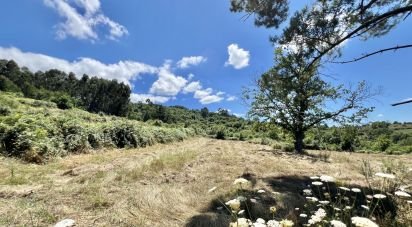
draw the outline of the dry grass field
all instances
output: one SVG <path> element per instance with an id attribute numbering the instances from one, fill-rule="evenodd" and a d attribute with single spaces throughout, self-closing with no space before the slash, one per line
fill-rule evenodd
<path id="1" fill-rule="evenodd" d="M 257 198 L 262 210 L 266 206 L 277 204 L 279 216 L 293 216 L 294 208 L 302 203 L 303 198 L 300 192 L 309 181 L 311 175 L 328 174 L 348 185 L 365 186 L 365 180 L 360 170 L 364 159 L 368 160 L 374 170 L 378 171 L 385 165 L 412 167 L 412 156 L 391 156 L 375 154 L 342 153 L 332 152 L 321 155 L 317 152 L 310 152 L 311 156 L 302 156 L 276 151 L 267 146 L 245 142 L 217 140 L 205 138 L 194 138 L 183 142 L 131 150 L 111 150 L 90 154 L 75 155 L 53 161 L 44 165 L 29 164 L 7 158 L 0 158 L 0 226 L 49 226 L 64 218 L 76 219 L 77 226 L 225 226 L 228 222 L 228 216 L 217 210 L 219 204 L 217 199 L 225 200 L 231 196 L 234 179 L 243 176 L 253 182 L 253 190 L 264 189 L 266 193 Z M 211 187 L 218 187 L 213 193 L 207 193 Z M 255 212 L 260 209 L 257 204 Z M 329 155 L 328 161 L 323 160 Z"/>

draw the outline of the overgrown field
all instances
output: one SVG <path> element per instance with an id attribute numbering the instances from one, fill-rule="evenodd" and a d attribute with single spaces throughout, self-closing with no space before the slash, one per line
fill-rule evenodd
<path id="1" fill-rule="evenodd" d="M 19 157 L 27 161 L 39 163 L 43 162 L 53 157 L 59 157 L 74 153 L 84 153 L 93 150 L 99 151 L 103 148 L 132 148 L 143 147 L 157 143 L 167 143 L 176 141 L 180 141 L 191 136 L 195 135 L 195 130 L 188 128 L 177 128 L 159 127 L 123 118 L 101 114 L 92 114 L 88 112 L 77 109 L 62 110 L 57 108 L 55 103 L 24 98 L 12 93 L 6 93 L 0 92 L 0 152 L 8 156 Z"/>
<path id="2" fill-rule="evenodd" d="M 376 199 L 361 200 L 364 204 L 352 203 L 346 206 L 359 207 L 363 205 L 370 207 L 370 212 L 356 214 L 369 217 L 382 226 L 410 226 L 412 218 L 411 206 L 404 200 L 395 200 L 394 191 L 402 187 L 410 194 L 412 159 L 410 155 L 389 156 L 382 154 L 369 154 L 338 152 L 310 152 L 308 156 L 300 156 L 275 150 L 268 146 L 239 141 L 217 140 L 205 138 L 192 138 L 179 143 L 159 144 L 146 148 L 130 149 L 120 152 L 116 149 L 101 153 L 79 154 L 52 161 L 44 165 L 29 164 L 10 158 L 0 158 L 0 226 L 47 226 L 65 218 L 75 219 L 78 226 L 227 226 L 234 219 L 222 204 L 238 197 L 240 192 L 247 198 L 246 203 L 242 202 L 239 209 L 246 209 L 244 204 L 248 204 L 248 211 L 236 216 L 249 218 L 255 222 L 257 218 L 282 220 L 286 218 L 293 221 L 297 227 L 308 221 L 314 213 L 309 213 L 308 200 L 304 190 L 311 186 L 314 194 L 317 191 L 310 177 L 328 175 L 336 179 L 325 188 L 341 186 L 360 189 L 365 194 L 384 194 L 386 198 L 378 201 L 385 203 L 383 211 L 379 202 L 375 207 Z M 384 192 L 379 187 L 370 192 L 368 182 L 372 185 L 381 182 L 385 179 L 374 175 L 378 172 L 383 172 L 397 177 L 385 180 L 387 186 L 391 185 L 391 189 Z M 233 181 L 240 177 L 247 179 L 251 183 L 240 191 Z M 332 204 L 313 204 L 316 209 L 322 208 L 329 212 Z M 269 208 L 275 206 L 277 211 L 272 215 Z M 346 192 L 345 196 L 351 199 L 353 194 Z M 299 217 L 303 213 L 307 213 L 307 218 Z M 389 182 L 402 182 L 393 185 Z M 344 206 L 343 199 L 339 206 Z"/>

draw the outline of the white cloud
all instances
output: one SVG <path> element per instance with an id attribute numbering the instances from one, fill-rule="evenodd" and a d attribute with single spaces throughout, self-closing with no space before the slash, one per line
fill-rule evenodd
<path id="1" fill-rule="evenodd" d="M 200 81 L 195 81 L 188 83 L 188 80 L 180 76 L 175 75 L 172 71 L 171 66 L 171 61 L 166 61 L 163 66 L 157 67 L 134 61 L 122 61 L 112 64 L 106 64 L 94 59 L 84 57 L 73 61 L 69 61 L 62 59 L 42 54 L 29 52 L 24 52 L 19 49 L 12 47 L 8 48 L 0 47 L 0 59 L 15 60 L 19 66 L 25 66 L 33 72 L 40 71 L 46 71 L 52 69 L 57 69 L 66 72 L 74 72 L 79 79 L 84 73 L 90 76 L 95 76 L 106 79 L 115 79 L 128 85 L 132 86 L 132 81 L 144 74 L 158 75 L 158 79 L 152 84 L 148 94 L 132 94 L 131 97 L 132 102 L 145 101 L 149 99 L 153 102 L 160 103 L 164 103 L 172 99 L 181 92 L 185 94 L 193 93 L 193 97 L 203 104 L 207 104 L 219 102 L 225 99 L 225 92 L 220 91 L 214 92 L 212 88 L 203 89 L 202 85 Z M 189 75 L 189 78 L 194 77 Z"/>
<path id="2" fill-rule="evenodd" d="M 382 114 L 378 114 L 377 117 L 379 118 L 383 118 L 385 116 Z"/>
<path id="3" fill-rule="evenodd" d="M 58 39 L 64 39 L 70 36 L 80 39 L 96 41 L 99 37 L 97 28 L 103 26 L 109 30 L 109 34 L 107 36 L 109 39 L 116 40 L 128 34 L 128 30 L 122 25 L 110 19 L 101 12 L 101 5 L 100 0 L 76 0 L 72 1 L 68 0 L 44 0 L 45 5 L 56 10 L 60 17 L 62 17 L 64 21 L 56 25 L 56 34 Z M 75 7 L 81 8 L 84 12 L 82 15 Z"/>
<path id="4" fill-rule="evenodd" d="M 190 73 L 188 76 L 188 80 L 192 80 L 195 76 L 194 74 Z"/>
<path id="5" fill-rule="evenodd" d="M 153 74 L 157 72 L 157 68 L 146 64 L 134 61 L 119 61 L 118 63 L 110 64 L 105 64 L 97 60 L 89 58 L 80 58 L 77 60 L 71 62 L 61 59 L 37 53 L 25 52 L 13 47 L 7 48 L 0 47 L 0 59 L 14 60 L 21 66 L 26 66 L 32 71 L 44 71 L 49 70 L 52 68 L 67 72 L 73 72 L 80 78 L 83 74 L 87 74 L 90 76 L 97 76 L 106 79 L 116 79 L 119 81 L 130 85 L 130 81 L 138 77 L 142 74 Z"/>
<path id="6" fill-rule="evenodd" d="M 131 101 L 132 102 L 134 103 L 141 102 L 145 103 L 147 99 L 151 99 L 149 100 L 154 103 L 159 103 L 161 104 L 166 102 L 173 98 L 173 97 L 155 96 L 156 95 L 146 94 L 140 94 L 132 93 L 130 97 Z"/>
<path id="7" fill-rule="evenodd" d="M 178 94 L 185 86 L 187 84 L 187 80 L 184 78 L 180 76 L 176 76 L 171 70 L 170 66 L 171 62 L 170 61 L 166 61 L 166 62 L 163 66 L 159 68 L 158 74 L 159 78 L 152 85 L 150 89 L 150 93 L 152 94 L 166 96 L 174 96 Z"/>
<path id="8" fill-rule="evenodd" d="M 197 81 L 189 83 L 185 88 L 184 86 L 183 92 L 184 94 L 191 93 L 192 93 L 196 91 L 201 89 L 202 87 L 199 81 Z"/>
<path id="9" fill-rule="evenodd" d="M 412 99 L 412 98 L 407 98 L 400 101 L 401 102 L 411 101 Z"/>
<path id="10" fill-rule="evenodd" d="M 236 69 L 240 69 L 248 66 L 249 64 L 250 55 L 249 51 L 247 51 L 239 47 L 238 44 L 230 44 L 227 49 L 228 49 L 229 58 L 225 64 L 225 66 L 231 65 Z"/>
<path id="11" fill-rule="evenodd" d="M 239 118 L 244 118 L 245 116 L 245 114 L 239 113 L 234 113 L 232 114 Z"/>
<path id="12" fill-rule="evenodd" d="M 187 68 L 193 65 L 194 66 L 199 65 L 199 64 L 207 61 L 207 58 L 206 58 L 202 56 L 192 56 L 188 57 L 184 57 L 180 60 L 177 63 L 178 68 L 183 68 L 181 69 Z"/>
<path id="13" fill-rule="evenodd" d="M 206 89 L 200 89 L 195 91 L 194 94 L 194 98 L 198 99 L 201 104 L 209 104 L 222 101 L 224 98 L 219 94 L 220 92 L 213 94 L 213 90 L 212 88 L 208 88 Z"/>
<path id="14" fill-rule="evenodd" d="M 225 92 L 218 91 L 215 94 L 212 88 L 202 89 L 202 84 L 198 81 L 193 81 L 195 82 L 191 82 L 188 84 L 183 88 L 183 93 L 185 94 L 192 93 L 194 94 L 193 98 L 198 99 L 201 104 L 209 104 L 222 101 L 223 100 L 224 100 L 223 94 L 224 96 Z"/>
<path id="15" fill-rule="evenodd" d="M 226 100 L 229 101 L 233 101 L 237 100 L 237 97 L 235 96 L 228 96 Z"/>
<path id="16" fill-rule="evenodd" d="M 84 8 L 86 12 L 86 14 L 91 15 L 99 11 L 100 7 L 101 7 L 100 0 L 75 0 L 75 3 L 79 6 Z"/>

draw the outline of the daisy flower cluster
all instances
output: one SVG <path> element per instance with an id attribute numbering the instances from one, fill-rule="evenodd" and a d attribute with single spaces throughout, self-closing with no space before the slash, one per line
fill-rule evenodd
<path id="1" fill-rule="evenodd" d="M 311 182 L 307 188 L 302 191 L 302 195 L 306 198 L 306 202 L 302 211 L 299 215 L 300 220 L 304 226 L 331 226 L 335 227 L 358 226 L 377 226 L 375 222 L 366 217 L 359 217 L 352 220 L 352 217 L 360 213 L 366 215 L 364 216 L 372 217 L 373 211 L 378 205 L 383 200 L 387 198 L 387 195 L 378 193 L 366 196 L 364 196 L 363 192 L 360 188 L 352 187 L 338 186 L 334 177 L 326 175 L 310 176 Z M 406 196 L 407 195 L 399 191 L 397 194 Z M 391 175 L 381 175 L 389 179 Z M 359 201 L 364 201 L 366 204 L 359 204 Z M 372 225 L 364 224 L 368 223 Z"/>
<path id="2" fill-rule="evenodd" d="M 251 187 L 251 182 L 244 178 L 238 178 L 232 183 L 237 190 L 238 197 L 221 203 L 232 216 L 232 221 L 229 226 L 232 227 L 294 227 L 294 222 L 290 220 L 286 219 L 278 220 L 272 219 L 267 221 L 262 218 L 258 218 L 254 221 L 246 217 L 250 217 L 250 207 L 248 206 L 248 202 L 252 203 L 256 202 L 256 198 L 252 198 L 248 199 L 245 195 L 242 195 L 242 192 L 246 189 Z M 277 210 L 276 206 L 272 206 L 267 210 L 274 216 Z M 256 191 L 257 195 L 266 193 L 266 191 L 262 189 Z M 209 193 L 216 191 L 216 187 L 209 190 Z"/>
<path id="3" fill-rule="evenodd" d="M 397 207 L 397 214 L 404 212 L 408 217 L 412 217 L 412 197 L 411 193 L 412 185 L 397 175 L 391 173 L 379 172 L 372 176 L 373 181 L 382 184 L 380 185 L 369 184 L 369 188 L 347 187 L 341 184 L 333 176 L 325 175 L 312 176 L 309 184 L 302 190 L 301 194 L 305 199 L 304 207 L 295 208 L 293 220 L 279 218 L 277 206 L 270 206 L 266 211 L 271 217 L 265 214 L 266 220 L 260 217 L 252 217 L 253 204 L 257 204 L 266 196 L 276 194 L 264 189 L 252 189 L 252 185 L 250 181 L 244 178 L 239 178 L 234 181 L 233 184 L 237 191 L 237 196 L 221 203 L 224 205 L 219 210 L 226 210 L 232 215 L 231 227 L 281 227 L 304 226 L 317 226 L 345 227 L 349 226 L 364 227 L 377 227 L 379 222 L 382 226 L 387 226 L 383 219 L 386 212 L 391 212 L 392 207 L 386 207 L 394 205 Z M 406 224 L 405 226 L 410 226 L 412 219 L 407 219 L 411 222 L 395 222 Z M 385 190 L 389 184 L 393 190 Z M 214 192 L 217 187 L 213 187 L 209 192 Z M 254 196 L 251 198 L 251 191 Z"/>

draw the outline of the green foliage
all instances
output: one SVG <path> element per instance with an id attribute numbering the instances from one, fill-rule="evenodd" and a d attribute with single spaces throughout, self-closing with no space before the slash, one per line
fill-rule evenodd
<path id="1" fill-rule="evenodd" d="M 282 22 L 286 20 L 288 13 L 288 1 L 284 0 L 271 1 L 263 0 L 231 0 L 231 6 L 230 10 L 233 12 L 245 12 L 249 14 L 254 13 L 256 14 L 255 21 L 255 25 L 258 26 L 274 27 L 277 28 Z"/>
<path id="2" fill-rule="evenodd" d="M 207 118 L 209 116 L 209 112 L 208 108 L 205 107 L 201 109 L 201 111 L 200 109 L 201 115 L 203 118 Z"/>
<path id="3" fill-rule="evenodd" d="M 244 133 L 240 133 L 239 136 L 239 140 L 241 141 L 245 141 L 246 139 L 246 137 Z"/>
<path id="4" fill-rule="evenodd" d="M 6 116 L 10 114 L 11 114 L 11 109 L 9 107 L 5 106 L 0 106 L 0 116 Z"/>
<path id="5" fill-rule="evenodd" d="M 217 131 L 216 135 L 216 139 L 219 139 L 224 140 L 226 138 L 226 134 L 224 130 L 225 129 L 219 129 L 221 130 Z"/>
<path id="6" fill-rule="evenodd" d="M 383 152 L 387 150 L 390 146 L 391 145 L 391 141 L 388 137 L 384 136 L 380 136 L 380 138 L 379 136 L 375 142 L 374 148 L 379 151 Z"/>
<path id="7" fill-rule="evenodd" d="M 111 116 L 93 114 L 77 109 L 72 109 L 64 111 L 57 109 L 55 104 L 43 101 L 34 100 L 18 97 L 14 95 L 0 92 L 0 106 L 5 106 L 10 103 L 17 101 L 13 108 L 9 107 L 12 111 L 8 116 L 0 116 L 0 151 L 7 156 L 12 156 L 21 158 L 27 161 L 39 163 L 43 162 L 52 157 L 63 156 L 72 153 L 84 153 L 94 149 L 99 149 L 104 147 L 123 148 L 135 148 L 148 146 L 158 143 L 167 143 L 182 140 L 195 135 L 195 130 L 191 128 L 173 127 L 169 128 L 165 127 L 159 127 L 123 118 Z M 49 107 L 54 105 L 54 108 Z"/>
<path id="8" fill-rule="evenodd" d="M 2 75 L 0 75 L 0 91 L 11 92 L 21 92 L 20 88 L 12 81 L 6 77 Z"/>
<path id="9" fill-rule="evenodd" d="M 285 152 L 293 152 L 295 149 L 294 145 L 290 143 L 283 143 L 281 146 L 281 150 Z"/>
<path id="10" fill-rule="evenodd" d="M 295 141 L 295 149 L 299 154 L 303 152 L 305 133 L 310 129 L 327 120 L 356 122 L 365 117 L 373 108 L 365 108 L 363 102 L 373 96 L 368 87 L 362 81 L 355 90 L 331 85 L 322 78 L 320 70 L 325 62 L 331 62 L 341 56 L 342 43 L 351 39 L 360 37 L 364 40 L 385 35 L 393 29 L 398 23 L 402 22 L 401 18 L 412 13 L 412 6 L 410 1 L 393 0 L 383 1 L 371 1 L 356 0 L 352 1 L 315 1 L 296 11 L 291 17 L 280 36 L 270 38 L 276 43 L 275 58 L 275 66 L 258 80 L 256 89 L 246 93 L 245 97 L 252 99 L 251 115 L 266 119 L 291 133 Z M 282 0 L 277 1 L 243 0 L 231 0 L 230 11 L 235 12 L 244 12 L 249 15 L 254 14 L 254 21 L 257 26 L 264 26 L 268 28 L 276 28 L 287 19 L 289 2 Z M 343 135 L 340 148 L 346 150 L 354 150 L 354 137 L 349 134 Z M 326 103 L 342 103 L 342 106 L 330 111 Z M 333 141 L 332 145 L 337 145 L 339 141 Z M 354 60 L 361 60 L 363 57 Z"/>
<path id="11" fill-rule="evenodd" d="M 306 148 L 311 147 L 308 149 L 316 149 L 316 145 L 320 149 L 343 151 L 371 151 L 386 152 L 392 154 L 400 154 L 409 153 L 412 146 L 412 131 L 408 131 L 411 124 L 405 123 L 404 124 L 398 123 L 399 124 L 384 122 L 375 122 L 360 126 L 355 126 L 349 125 L 338 127 L 321 127 L 309 130 L 305 139 Z"/>
<path id="12" fill-rule="evenodd" d="M 357 136 L 358 134 L 357 128 L 352 126 L 347 126 L 343 128 L 343 132 L 341 136 L 341 141 L 340 145 L 342 150 L 345 151 L 355 151 L 355 150 L 359 143 Z"/>
<path id="13" fill-rule="evenodd" d="M 303 151 L 303 141 L 305 137 L 305 133 L 312 128 L 328 120 L 342 123 L 345 122 L 360 122 L 372 108 L 364 107 L 363 103 L 373 95 L 365 83 L 361 81 L 356 89 L 344 88 L 342 85 L 334 86 L 321 78 L 318 65 L 312 65 L 308 71 L 305 66 L 308 60 L 304 54 L 299 52 L 288 52 L 278 48 L 275 54 L 275 66 L 269 71 L 263 74 L 257 83 L 257 87 L 247 92 L 247 96 L 251 98 L 251 106 L 250 115 L 265 119 L 274 124 L 291 133 L 295 141 L 295 150 L 300 153 Z M 326 103 L 333 102 L 337 103 L 340 101 L 344 102 L 341 106 L 334 108 L 325 108 Z M 298 50 L 304 52 L 304 48 Z"/>
<path id="14" fill-rule="evenodd" d="M 62 110 L 69 109 L 70 109 L 74 107 L 75 105 L 75 100 L 69 96 L 67 95 L 60 95 L 62 96 L 53 97 L 51 101 L 55 103 L 59 109 L 64 109 Z"/>
<path id="15" fill-rule="evenodd" d="M 14 61 L 0 60 L 0 75 L 0 90 L 15 92 L 21 92 L 27 97 L 42 100 L 50 100 L 54 102 L 62 109 L 70 109 L 75 105 L 88 111 L 96 113 L 101 112 L 112 115 L 123 116 L 127 115 L 130 95 L 131 91 L 129 86 L 114 80 L 111 81 L 95 77 L 91 77 L 84 75 L 79 81 L 73 73 L 67 74 L 61 71 L 53 69 L 45 72 L 40 72 L 32 73 L 26 67 L 20 68 Z"/>

